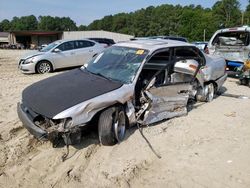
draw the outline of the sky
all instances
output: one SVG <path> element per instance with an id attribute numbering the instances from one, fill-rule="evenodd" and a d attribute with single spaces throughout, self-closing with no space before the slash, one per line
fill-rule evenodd
<path id="1" fill-rule="evenodd" d="M 124 12 L 129 12 L 133 11 L 153 5 L 154 6 L 165 4 L 172 4 L 174 5 L 179 4 L 183 6 L 192 4 L 197 5 L 201 5 L 204 7 L 212 7 L 217 0 L 70 0 L 72 1 L 66 0 L 0 0 L 0 21 L 7 19 L 11 20 L 15 16 L 19 17 L 21 16 L 34 15 L 38 17 L 40 15 L 44 16 L 46 15 L 64 17 L 62 16 L 69 17 L 75 21 L 78 26 L 82 24 L 87 25 L 96 19 L 100 19 L 104 16 Z M 241 5 L 241 9 L 244 10 L 248 4 L 248 0 L 239 0 Z"/>

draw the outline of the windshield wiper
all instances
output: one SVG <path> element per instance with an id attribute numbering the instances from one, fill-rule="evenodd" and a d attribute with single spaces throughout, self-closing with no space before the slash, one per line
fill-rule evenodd
<path id="1" fill-rule="evenodd" d="M 110 81 L 114 81 L 117 82 L 122 83 L 122 81 L 109 77 L 105 76 L 104 75 L 100 73 L 96 73 L 89 70 L 88 70 L 86 66 L 82 66 L 85 68 L 82 70 L 86 70 L 88 73 L 96 75 Z"/>
<path id="2" fill-rule="evenodd" d="M 100 73 L 96 73 L 90 72 L 93 74 L 101 77 L 106 79 L 107 80 L 112 81 L 113 79 L 109 77 L 107 77 Z"/>

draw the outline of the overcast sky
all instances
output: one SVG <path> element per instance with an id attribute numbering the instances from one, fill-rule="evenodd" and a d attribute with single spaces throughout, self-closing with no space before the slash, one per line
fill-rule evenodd
<path id="1" fill-rule="evenodd" d="M 197 5 L 200 4 L 204 7 L 212 7 L 217 0 L 86 0 L 47 0 L 0 0 L 0 20 L 7 19 L 11 20 L 15 16 L 26 16 L 32 14 L 36 16 L 43 15 L 59 16 L 60 17 L 64 16 L 69 17 L 75 21 L 78 25 L 82 24 L 87 25 L 96 19 L 100 19 L 106 15 L 114 14 L 122 12 L 129 12 L 152 5 L 154 6 L 164 4 L 175 4 L 186 5 L 193 4 Z M 244 10 L 249 0 L 240 0 L 242 10 L 243 8 Z"/>

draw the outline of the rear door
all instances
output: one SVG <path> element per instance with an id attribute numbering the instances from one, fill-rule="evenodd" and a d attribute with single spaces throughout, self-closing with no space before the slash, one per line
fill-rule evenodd
<path id="1" fill-rule="evenodd" d="M 95 43 L 90 41 L 84 40 L 79 40 L 75 41 L 76 50 L 75 51 L 76 64 L 78 67 L 78 65 L 80 66 L 84 64 L 89 62 L 97 52 L 96 53 L 95 47 Z"/>

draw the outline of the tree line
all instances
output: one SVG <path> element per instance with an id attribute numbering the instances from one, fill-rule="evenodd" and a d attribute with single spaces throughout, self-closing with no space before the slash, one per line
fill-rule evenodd
<path id="1" fill-rule="evenodd" d="M 248 5 L 244 11 L 240 11 L 240 4 L 238 0 L 222 0 L 217 2 L 210 8 L 204 8 L 200 5 L 197 6 L 193 5 L 186 6 L 165 4 L 158 6 L 152 6 L 128 13 L 122 13 L 106 16 L 99 20 L 94 21 L 88 25 L 83 25 L 77 26 L 75 22 L 68 17 L 63 17 L 41 16 L 37 18 L 33 15 L 20 17 L 14 17 L 10 21 L 6 19 L 0 22 L 0 31 L 33 31 L 37 30 L 42 31 L 51 31 L 102 30 L 134 35 L 138 37 L 143 36 L 168 35 L 173 35 L 187 37 L 190 41 L 199 40 L 203 40 L 204 30 L 206 33 L 206 39 L 207 41 L 216 30 L 222 27 L 231 27 L 250 24 L 250 0 Z"/>

